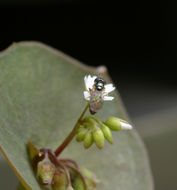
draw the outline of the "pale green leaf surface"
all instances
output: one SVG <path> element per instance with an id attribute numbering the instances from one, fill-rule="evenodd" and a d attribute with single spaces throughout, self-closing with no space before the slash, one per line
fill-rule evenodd
<path id="1" fill-rule="evenodd" d="M 83 97 L 84 82 L 83 78 L 86 74 L 102 72 L 102 75 L 105 79 L 110 80 L 104 67 L 98 68 L 92 68 L 82 65 L 64 54 L 42 44 L 34 42 L 25 42 L 15 44 L 0 55 L 0 147 L 3 153 L 6 157 L 25 187 L 28 189 L 39 190 L 40 188 L 33 174 L 28 158 L 26 147 L 27 141 L 31 140 L 37 148 L 46 147 L 55 150 L 71 130 L 86 104 Z M 113 133 L 114 142 L 113 146 L 107 143 L 101 152 L 94 146 L 87 150 L 84 149 L 82 145 L 78 143 L 74 140 L 61 156 L 74 159 L 81 165 L 95 172 L 100 181 L 98 186 L 98 190 L 153 190 L 153 185 L 149 165 L 145 149 L 134 129 L 133 131 L 115 132 Z M 103 109 L 96 115 L 104 120 L 110 115 L 119 117 L 124 119 L 128 119 L 119 96 L 114 91 L 115 100 L 111 102 L 105 102 Z"/>

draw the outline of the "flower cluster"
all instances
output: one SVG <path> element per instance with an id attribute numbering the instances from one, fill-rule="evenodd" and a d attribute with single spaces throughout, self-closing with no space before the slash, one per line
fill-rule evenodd
<path id="1" fill-rule="evenodd" d="M 125 121 L 121 119 L 114 117 L 109 117 L 106 121 L 102 121 L 97 118 L 94 116 L 88 116 L 82 121 L 79 128 L 77 132 L 76 139 L 79 142 L 83 142 L 84 147 L 87 148 L 91 147 L 91 146 L 94 142 L 98 148 L 101 149 L 103 148 L 104 144 L 104 139 L 106 139 L 111 145 L 113 142 L 113 140 L 111 130 L 113 131 L 117 131 L 126 130 L 132 129 L 132 126 Z"/>
<path id="2" fill-rule="evenodd" d="M 94 173 L 93 173 L 89 170 L 85 168 L 80 168 L 74 160 L 69 159 L 57 158 L 53 152 L 49 149 L 43 149 L 37 150 L 31 142 L 28 142 L 28 148 L 30 156 L 31 161 L 39 183 L 42 187 L 42 189 L 61 190 L 96 190 L 96 184 L 99 182 Z"/>
<path id="3" fill-rule="evenodd" d="M 104 139 L 106 139 L 109 143 L 113 144 L 113 140 L 111 130 L 116 131 L 127 130 L 132 129 L 132 126 L 127 122 L 123 120 L 116 117 L 110 117 L 105 121 L 101 121 L 93 115 L 93 114 L 97 113 L 102 106 L 103 102 L 103 101 L 112 100 L 115 98 L 111 96 L 108 96 L 109 93 L 115 90 L 115 87 L 111 84 L 106 84 L 105 80 L 101 78 L 96 76 L 92 76 L 88 75 L 84 79 L 86 91 L 84 91 L 84 97 L 88 102 L 91 115 L 80 121 L 79 128 L 77 132 L 76 139 L 79 142 L 83 142 L 84 147 L 87 148 L 91 147 L 94 142 L 98 148 L 102 149 L 104 145 Z"/>
<path id="4" fill-rule="evenodd" d="M 104 101 L 112 100 L 115 98 L 108 95 L 116 88 L 111 84 L 106 84 L 106 81 L 102 78 L 95 76 L 91 76 L 89 75 L 84 77 L 85 85 L 84 97 L 88 103 L 75 125 L 73 129 L 60 146 L 53 152 L 52 150 L 44 148 L 37 150 L 30 142 L 28 143 L 29 155 L 35 173 L 38 180 L 40 184 L 50 189 L 55 190 L 96 190 L 96 185 L 98 181 L 93 173 L 86 169 L 79 168 L 77 164 L 74 160 L 58 158 L 62 151 L 65 149 L 75 136 L 78 142 L 83 142 L 84 147 L 87 148 L 91 147 L 93 143 L 100 149 L 102 149 L 105 142 L 105 138 L 111 145 L 113 142 L 112 131 L 119 131 L 132 129 L 132 126 L 127 122 L 119 118 L 115 117 L 109 117 L 104 121 L 102 121 L 93 115 L 97 113 L 102 107 Z M 88 108 L 89 108 L 91 115 L 84 118 L 84 116 Z"/>

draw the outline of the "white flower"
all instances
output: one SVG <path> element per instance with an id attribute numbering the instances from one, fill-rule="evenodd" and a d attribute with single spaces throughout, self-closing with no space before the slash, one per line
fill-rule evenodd
<path id="1" fill-rule="evenodd" d="M 84 91 L 84 98 L 89 101 L 90 101 L 90 97 L 91 93 L 94 89 L 95 80 L 97 77 L 98 76 L 94 76 L 88 75 L 89 76 L 85 76 L 84 79 L 86 91 Z M 102 99 L 105 101 L 113 100 L 115 98 L 111 96 L 108 96 L 108 92 L 109 93 L 115 90 L 115 86 L 114 88 L 113 84 L 109 83 L 111 84 L 105 84 L 103 89 L 102 92 Z"/>

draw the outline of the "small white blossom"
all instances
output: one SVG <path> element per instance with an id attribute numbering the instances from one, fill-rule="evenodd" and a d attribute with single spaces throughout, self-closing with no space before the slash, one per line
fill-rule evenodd
<path id="1" fill-rule="evenodd" d="M 86 91 L 84 91 L 84 98 L 88 101 L 90 101 L 90 97 L 92 92 L 93 92 L 94 88 L 95 80 L 97 77 L 98 76 L 94 76 L 88 75 L 89 76 L 85 76 L 84 79 Z M 114 97 L 110 96 L 108 96 L 108 92 L 109 93 L 115 90 L 115 86 L 114 88 L 113 84 L 109 83 L 111 84 L 105 84 L 103 89 L 102 92 L 102 99 L 105 101 L 109 101 L 110 99 L 110 101 L 114 99 Z"/>

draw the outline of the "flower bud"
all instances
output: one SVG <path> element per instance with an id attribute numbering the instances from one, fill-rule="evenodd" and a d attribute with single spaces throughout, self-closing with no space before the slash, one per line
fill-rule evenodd
<path id="1" fill-rule="evenodd" d="M 74 185 L 73 183 L 74 189 L 75 190 L 86 190 L 83 182 L 81 178 L 80 177 L 76 177 L 74 180 Z"/>
<path id="2" fill-rule="evenodd" d="M 85 128 L 90 129 L 94 127 L 95 123 L 95 121 L 91 118 L 93 117 L 89 116 L 84 119 L 84 124 Z"/>
<path id="3" fill-rule="evenodd" d="M 127 130 L 132 129 L 132 126 L 127 122 L 121 119 L 114 117 L 110 117 L 103 123 L 106 125 L 112 130 L 118 131 L 123 130 Z"/>
<path id="4" fill-rule="evenodd" d="M 99 127 L 95 127 L 95 129 L 93 131 L 93 138 L 96 145 L 99 149 L 102 149 L 104 145 L 104 136 L 102 131 Z"/>
<path id="5" fill-rule="evenodd" d="M 42 161 L 38 162 L 37 167 L 37 178 L 39 179 L 40 183 L 45 184 L 43 185 L 51 184 L 53 176 L 54 176 L 55 169 L 55 165 L 47 158 L 44 158 Z"/>
<path id="6" fill-rule="evenodd" d="M 84 146 L 85 148 L 89 148 L 93 143 L 93 139 L 92 134 L 90 131 L 88 131 L 85 136 L 84 139 Z"/>
<path id="7" fill-rule="evenodd" d="M 103 123 L 101 126 L 101 129 L 103 133 L 105 138 L 106 138 L 109 143 L 113 144 L 113 140 L 111 130 L 109 129 L 110 128 L 105 125 Z"/>
<path id="8" fill-rule="evenodd" d="M 118 118 L 114 117 L 110 117 L 103 123 L 106 125 L 112 130 L 119 131 L 121 130 L 121 126 L 120 121 Z"/>
<path id="9" fill-rule="evenodd" d="M 52 189 L 54 190 L 65 190 L 66 188 L 66 186 L 67 182 L 65 173 L 61 171 L 57 171 L 57 173 L 56 171 L 53 177 L 52 185 Z"/>
<path id="10" fill-rule="evenodd" d="M 94 186 L 94 188 L 99 181 L 94 173 L 89 170 L 85 168 L 81 168 L 81 171 L 83 175 L 86 179 L 88 185 L 90 186 Z"/>
<path id="11" fill-rule="evenodd" d="M 77 134 L 76 139 L 78 142 L 79 142 L 83 141 L 85 136 L 87 132 L 88 131 L 84 128 L 81 128 Z"/>

